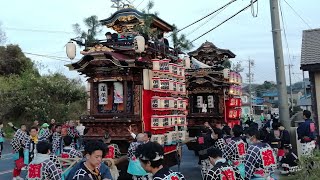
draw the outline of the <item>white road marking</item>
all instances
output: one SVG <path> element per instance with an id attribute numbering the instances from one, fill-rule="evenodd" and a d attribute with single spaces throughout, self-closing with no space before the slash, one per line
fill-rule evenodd
<path id="1" fill-rule="evenodd" d="M 8 170 L 0 172 L 0 176 L 1 175 L 9 173 L 12 173 L 14 171 L 12 170 Z"/>

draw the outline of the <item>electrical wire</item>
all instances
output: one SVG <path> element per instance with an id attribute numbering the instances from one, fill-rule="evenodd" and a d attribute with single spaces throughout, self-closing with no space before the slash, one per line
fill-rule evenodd
<path id="1" fill-rule="evenodd" d="M 251 3 L 247 6 L 239 11 L 235 14 L 228 18 L 226 20 L 214 27 L 208 31 L 199 36 L 190 42 L 191 43 L 199 39 L 210 32 L 217 28 L 228 21 L 236 16 L 247 9 L 253 4 L 259 0 L 254 0 L 254 1 L 251 5 Z"/>
<path id="2" fill-rule="evenodd" d="M 142 4 L 145 0 L 143 0 L 137 5 L 136 9 Z"/>
<path id="3" fill-rule="evenodd" d="M 228 7 L 229 6 L 225 6 L 224 8 L 219 11 L 214 15 L 207 20 L 196 28 L 187 34 L 186 35 L 187 38 L 188 36 L 196 31 L 206 24 L 218 15 Z"/>
<path id="4" fill-rule="evenodd" d="M 177 32 L 179 32 L 197 23 L 210 16 L 224 8 L 229 5 L 238 0 L 233 0 L 223 6 L 212 12 L 196 21 L 178 30 Z M 168 36 L 169 37 L 172 35 Z"/>
<path id="5" fill-rule="evenodd" d="M 5 27 L 3 28 L 7 30 L 22 31 L 37 32 L 51 33 L 55 33 L 58 34 L 56 33 L 65 34 L 73 34 L 73 32 L 60 31 L 56 30 L 57 31 L 53 30 L 47 30 L 31 29 L 15 28 L 9 27 Z"/>
<path id="6" fill-rule="evenodd" d="M 56 60 L 65 62 L 69 62 L 70 64 L 70 59 L 69 61 L 65 59 L 68 59 L 64 57 L 53 56 L 45 55 L 33 53 L 23 52 L 25 54 L 36 56 L 43 57 Z"/>
<path id="7" fill-rule="evenodd" d="M 298 12 L 285 0 L 284 1 L 292 10 L 306 25 L 311 29 L 313 28 L 301 17 L 303 16 L 300 16 Z"/>

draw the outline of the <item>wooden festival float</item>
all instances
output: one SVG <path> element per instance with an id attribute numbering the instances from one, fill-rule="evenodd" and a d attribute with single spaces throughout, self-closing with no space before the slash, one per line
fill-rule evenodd
<path id="1" fill-rule="evenodd" d="M 188 139 L 186 114 L 187 112 L 188 100 L 186 95 L 185 72 L 186 66 L 190 65 L 189 58 L 179 58 L 178 52 L 174 49 L 167 46 L 156 38 L 143 34 L 136 31 L 137 27 L 145 25 L 145 17 L 151 17 L 152 21 L 150 29 L 160 34 L 172 31 L 173 27 L 168 23 L 156 16 L 144 14 L 133 8 L 127 7 L 117 11 L 110 17 L 100 21 L 103 25 L 113 30 L 118 34 L 118 38 L 109 40 L 101 40 L 87 45 L 81 53 L 84 56 L 78 61 L 68 65 L 70 70 L 75 70 L 82 75 L 85 75 L 87 79 L 87 89 L 88 99 L 87 103 L 88 115 L 82 116 L 80 120 L 87 129 L 85 136 L 86 139 L 102 139 L 105 133 L 108 131 L 112 138 L 112 143 L 118 144 L 123 154 L 126 154 L 129 145 L 133 140 L 127 129 L 130 125 L 135 133 L 144 132 L 148 131 L 152 132 L 152 141 L 155 141 L 164 146 L 165 152 L 165 164 L 169 167 L 178 163 L 181 148 L 178 144 Z M 75 47 L 71 41 L 67 46 L 67 50 L 73 52 Z M 117 167 L 121 169 L 121 173 L 126 172 L 126 166 Z"/>
<path id="2" fill-rule="evenodd" d="M 194 51 L 188 53 L 191 59 L 192 64 L 191 68 L 186 70 L 186 85 L 190 104 L 187 118 L 189 135 L 191 137 L 198 137 L 202 135 L 203 126 L 206 121 L 213 125 L 218 122 L 221 123 L 226 124 L 232 127 L 236 124 L 240 124 L 241 106 L 241 77 L 239 73 L 233 72 L 224 66 L 230 58 L 235 58 L 236 55 L 228 49 L 222 49 L 218 48 L 212 43 L 207 41 Z M 189 150 L 196 150 L 197 143 L 195 141 L 187 143 Z"/>

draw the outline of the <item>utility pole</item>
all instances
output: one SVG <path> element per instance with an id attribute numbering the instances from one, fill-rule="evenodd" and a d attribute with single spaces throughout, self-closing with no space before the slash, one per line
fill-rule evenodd
<path id="1" fill-rule="evenodd" d="M 291 67 L 293 67 L 293 65 L 291 64 L 287 64 L 289 65 L 284 65 L 288 67 L 289 71 L 289 78 L 290 92 L 290 99 L 291 105 L 290 110 L 292 113 L 293 109 L 293 99 L 292 86 L 291 71 Z"/>
<path id="2" fill-rule="evenodd" d="M 279 116 L 280 120 L 286 129 L 289 130 L 291 126 L 291 123 L 289 118 L 288 99 L 287 97 L 286 82 L 284 64 L 283 55 L 282 42 L 281 35 L 281 31 L 279 15 L 279 0 L 270 0 L 271 21 L 272 27 L 273 41 L 274 51 L 275 67 L 277 83 L 278 94 L 279 104 Z"/>
<path id="3" fill-rule="evenodd" d="M 252 86 L 253 77 L 254 73 L 253 75 L 251 68 L 252 68 L 253 65 L 254 67 L 254 61 L 249 58 L 248 61 L 249 68 L 249 72 L 246 74 L 248 79 L 249 85 L 249 95 L 250 99 L 249 97 L 250 103 L 250 115 L 253 115 L 252 100 L 252 88 L 251 84 Z"/>

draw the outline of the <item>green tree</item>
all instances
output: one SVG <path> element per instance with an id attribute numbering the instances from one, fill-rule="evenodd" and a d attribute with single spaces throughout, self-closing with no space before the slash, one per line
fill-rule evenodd
<path id="1" fill-rule="evenodd" d="M 91 15 L 93 16 L 88 17 L 83 20 L 83 22 L 88 30 L 86 31 L 81 29 L 81 28 L 80 24 L 77 23 L 72 25 L 74 31 L 78 37 L 76 38 L 77 42 L 80 46 L 85 45 L 86 47 L 91 44 L 97 41 L 96 36 L 102 31 L 101 27 L 101 23 L 99 21 L 97 16 L 95 15 Z"/>
<path id="2" fill-rule="evenodd" d="M 156 12 L 152 13 L 151 11 L 154 6 L 154 2 L 153 1 L 149 1 L 146 7 L 142 12 L 144 14 L 143 17 L 143 21 L 144 21 L 143 25 L 139 25 L 135 26 L 134 30 L 142 35 L 145 35 L 152 39 L 156 39 L 159 32 L 156 31 L 152 26 L 154 20 L 154 16 L 156 16 L 159 14 Z"/>
<path id="3" fill-rule="evenodd" d="M 172 38 L 173 46 L 174 48 L 182 51 L 185 50 L 189 50 L 194 47 L 193 46 L 192 43 L 188 40 L 184 34 L 178 35 L 178 30 L 176 26 L 177 25 L 173 25 L 173 31 L 171 36 Z"/>
<path id="4" fill-rule="evenodd" d="M 32 61 L 24 55 L 21 49 L 18 45 L 9 45 L 5 46 L 0 46 L 0 75 L 5 76 L 17 74 L 15 75 L 21 75 L 23 72 L 31 70 L 32 71 L 37 72 Z"/>

